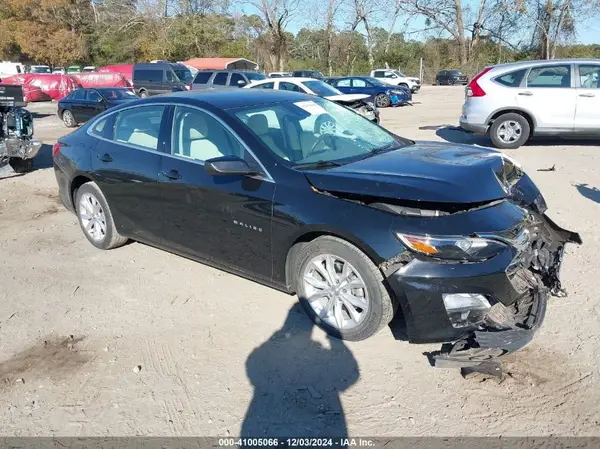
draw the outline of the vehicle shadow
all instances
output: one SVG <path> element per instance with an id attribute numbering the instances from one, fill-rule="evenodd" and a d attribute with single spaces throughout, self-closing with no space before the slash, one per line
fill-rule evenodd
<path id="1" fill-rule="evenodd" d="M 491 141 L 487 136 L 481 135 L 476 135 L 466 132 L 457 126 L 447 125 L 432 125 L 419 127 L 422 130 L 435 130 L 437 136 L 446 141 L 452 143 L 481 146 L 486 147 L 491 147 Z M 554 136 L 552 137 L 535 137 L 526 142 L 524 146 L 532 145 L 545 146 L 563 145 L 598 146 L 598 140 L 584 137 L 577 137 L 563 138 Z"/>
<path id="2" fill-rule="evenodd" d="M 600 190 L 596 187 L 590 187 L 585 182 L 581 184 L 576 184 L 575 186 L 581 195 L 590 200 L 600 204 Z"/>
<path id="3" fill-rule="evenodd" d="M 49 168 L 53 166 L 52 152 L 52 145 L 46 144 L 42 144 L 41 148 L 36 156 L 33 160 L 33 170 L 37 170 L 42 169 Z"/>
<path id="4" fill-rule="evenodd" d="M 347 425 L 339 394 L 359 380 L 359 370 L 357 362 L 349 349 L 342 340 L 327 336 L 330 349 L 311 339 L 313 324 L 297 302 L 290 310 L 282 327 L 250 354 L 246 362 L 247 375 L 254 388 L 254 393 L 241 428 L 241 437 L 318 437 L 347 438 Z"/>
<path id="5" fill-rule="evenodd" d="M 42 119 L 46 117 L 52 116 L 56 116 L 56 113 L 52 113 L 32 112 L 30 110 L 31 115 L 33 119 Z"/>

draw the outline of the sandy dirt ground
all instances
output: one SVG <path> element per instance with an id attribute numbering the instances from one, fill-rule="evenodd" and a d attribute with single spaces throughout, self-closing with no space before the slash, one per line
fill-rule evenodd
<path id="1" fill-rule="evenodd" d="M 0 171 L 0 433 L 4 435 L 117 436 L 133 435 L 188 436 L 234 436 L 266 427 L 266 435 L 437 436 L 480 435 L 600 435 L 599 345 L 600 341 L 600 261 L 600 144 L 586 141 L 539 141 L 510 153 L 523 164 L 547 198 L 550 216 L 563 226 L 581 233 L 585 245 L 568 249 L 563 268 L 563 282 L 570 296 L 552 300 L 543 327 L 529 347 L 505 360 L 505 379 L 462 378 L 457 370 L 432 369 L 422 352 L 438 349 L 440 345 L 411 345 L 387 328 L 363 343 L 331 342 L 296 306 L 296 298 L 189 260 L 135 242 L 107 253 L 93 248 L 82 235 L 75 218 L 60 205 L 51 162 L 51 145 L 66 131 L 55 115 L 56 103 L 31 105 L 36 115 L 36 136 L 47 144 L 35 162 L 36 170 L 20 177 L 5 168 Z M 488 144 L 485 139 L 471 137 L 442 125 L 456 126 L 464 93 L 461 88 L 425 87 L 412 107 L 382 110 L 382 124 L 408 138 Z M 536 171 L 554 166 L 556 171 Z"/>

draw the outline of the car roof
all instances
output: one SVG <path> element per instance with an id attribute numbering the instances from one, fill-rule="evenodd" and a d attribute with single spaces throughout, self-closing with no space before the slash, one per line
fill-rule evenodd
<path id="1" fill-rule="evenodd" d="M 569 64 L 575 63 L 596 64 L 600 64 L 600 60 L 591 58 L 583 58 L 581 59 L 564 59 L 542 60 L 535 60 L 514 62 L 487 66 L 495 69 L 518 68 L 522 68 L 536 66 L 552 65 Z"/>
<path id="2" fill-rule="evenodd" d="M 184 99 L 191 103 L 201 104 L 205 103 L 221 109 L 230 109 L 247 106 L 257 105 L 272 104 L 290 101 L 297 101 L 309 98 L 314 98 L 314 96 L 291 91 L 269 90 L 261 89 L 257 90 L 249 89 L 215 89 L 217 90 L 199 91 L 191 91 L 179 92 L 165 95 L 155 96 L 145 102 L 161 102 Z"/>
<path id="3" fill-rule="evenodd" d="M 277 81 L 281 82 L 285 82 L 300 83 L 307 81 L 322 81 L 317 79 L 308 77 L 279 77 L 278 76 Z M 274 82 L 274 80 L 272 79 L 267 78 L 267 79 L 254 82 L 253 84 L 260 84 L 268 82 Z"/>

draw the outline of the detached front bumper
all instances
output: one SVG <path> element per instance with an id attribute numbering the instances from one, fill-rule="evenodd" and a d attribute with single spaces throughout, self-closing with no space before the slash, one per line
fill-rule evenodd
<path id="1" fill-rule="evenodd" d="M 560 283 L 560 274 L 565 244 L 570 243 L 582 243 L 579 235 L 561 228 L 545 215 L 537 215 L 535 222 L 531 224 L 531 233 L 527 245 L 515 246 L 508 245 L 503 252 L 483 262 L 475 263 L 443 263 L 426 257 L 404 256 L 388 266 L 384 273 L 387 277 L 388 283 L 400 305 L 404 314 L 409 341 L 415 343 L 447 343 L 439 353 L 431 354 L 434 367 L 464 367 L 473 366 L 518 350 L 528 344 L 543 322 L 549 295 L 562 296 L 566 295 Z M 454 295 L 468 294 L 484 296 L 491 306 L 480 321 L 460 327 L 453 323 L 444 303 L 444 295 Z"/>

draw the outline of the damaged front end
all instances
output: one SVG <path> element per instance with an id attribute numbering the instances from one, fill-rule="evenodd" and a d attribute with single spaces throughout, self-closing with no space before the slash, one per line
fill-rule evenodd
<path id="1" fill-rule="evenodd" d="M 565 247 L 569 243 L 582 244 L 580 235 L 561 228 L 544 214 L 532 214 L 530 222 L 519 230 L 518 234 L 514 231 L 499 233 L 498 237 L 503 238 L 516 249 L 516 255 L 506 270 L 506 275 L 514 289 L 520 295 L 511 304 L 505 304 L 497 299 L 486 311 L 480 324 L 451 345 L 445 345 L 440 352 L 430 355 L 433 365 L 440 368 L 468 367 L 470 371 L 478 371 L 478 365 L 487 372 L 490 366 L 490 361 L 520 349 L 528 344 L 543 321 L 549 296 L 566 297 L 566 292 L 561 283 L 560 273 Z"/>
<path id="2" fill-rule="evenodd" d="M 377 107 L 371 102 L 362 99 L 354 101 L 347 102 L 349 101 L 336 100 L 336 102 L 351 109 L 355 112 L 373 122 L 379 123 L 380 119 L 380 113 Z"/>

